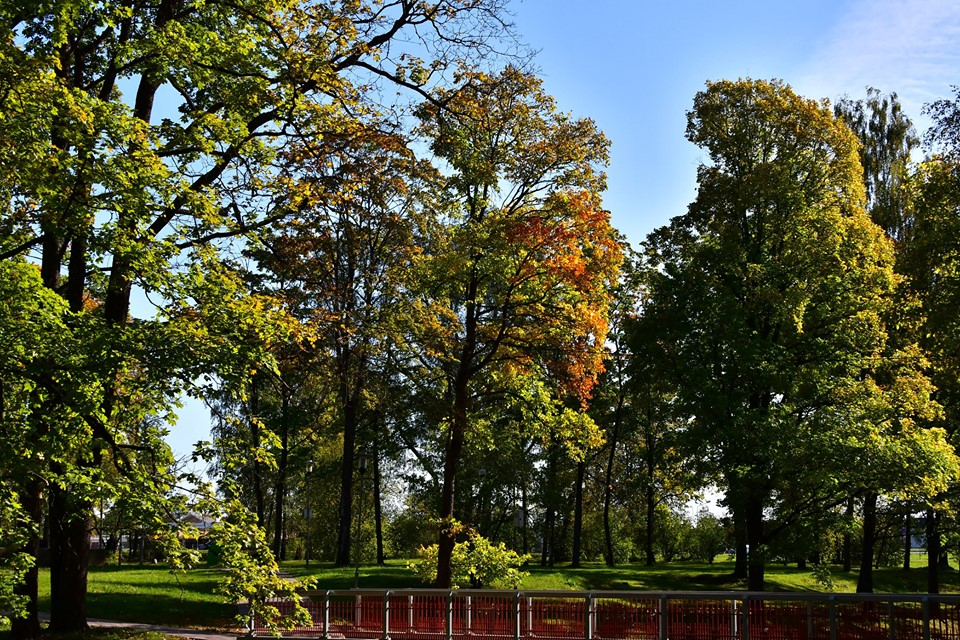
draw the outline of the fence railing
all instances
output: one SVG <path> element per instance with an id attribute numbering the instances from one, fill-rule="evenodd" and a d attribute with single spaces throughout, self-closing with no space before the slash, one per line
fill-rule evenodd
<path id="1" fill-rule="evenodd" d="M 644 640 L 960 640 L 960 596 L 738 592 L 537 591 L 445 590 L 404 589 L 400 590 L 347 590 L 307 592 L 301 600 L 312 616 L 312 624 L 283 632 L 283 637 L 335 639 L 408 640 Z M 250 635 L 271 635 L 256 615 Z M 291 610 L 291 602 L 272 602 L 283 612 Z"/>

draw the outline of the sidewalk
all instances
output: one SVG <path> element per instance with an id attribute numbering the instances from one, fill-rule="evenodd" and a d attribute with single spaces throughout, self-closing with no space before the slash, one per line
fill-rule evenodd
<path id="1" fill-rule="evenodd" d="M 158 632 L 177 637 L 200 640 L 234 640 L 243 635 L 243 631 L 230 632 L 221 630 L 210 630 L 188 629 L 146 624 L 142 623 L 125 622 L 88 618 L 87 622 L 90 627 L 103 628 L 126 628 Z M 41 613 L 39 617 L 43 620 L 48 620 L 49 616 Z"/>

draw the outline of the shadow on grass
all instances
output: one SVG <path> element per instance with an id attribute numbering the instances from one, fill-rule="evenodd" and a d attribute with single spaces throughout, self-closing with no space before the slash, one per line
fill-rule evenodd
<path id="1" fill-rule="evenodd" d="M 360 588 L 379 589 L 422 588 L 427 587 L 410 571 L 403 562 L 391 562 L 383 566 L 371 565 L 361 565 L 359 575 L 359 584 Z M 312 564 L 308 569 L 302 561 L 298 562 L 283 562 L 282 569 L 294 577 L 300 578 L 313 575 L 317 580 L 315 588 L 319 590 L 337 590 L 354 588 L 355 582 L 355 567 L 336 567 L 332 564 Z"/>
<path id="2" fill-rule="evenodd" d="M 231 628 L 237 625 L 234 619 L 238 607 L 222 602 L 199 602 L 186 596 L 181 600 L 178 596 L 154 591 L 140 593 L 120 592 L 98 593 L 94 592 L 88 593 L 87 606 L 88 617 L 115 621 L 198 628 Z M 49 598 L 41 598 L 39 609 L 49 611 Z"/>
<path id="3" fill-rule="evenodd" d="M 712 564 L 678 562 L 651 566 L 627 564 L 610 567 L 597 563 L 574 569 L 567 566 L 547 567 L 529 566 L 531 588 L 598 590 L 685 591 L 734 591 L 746 589 L 745 581 L 733 579 L 733 562 L 719 561 Z M 823 592 L 824 586 L 816 582 L 811 569 L 799 569 L 794 565 L 769 564 L 765 577 L 765 590 L 777 592 Z M 874 569 L 874 592 L 879 593 L 921 593 L 926 591 L 926 567 L 905 571 L 897 567 Z M 834 592 L 856 592 L 858 571 L 843 572 L 840 567 L 833 566 Z M 958 591 L 958 574 L 956 570 L 948 569 L 941 572 L 941 592 L 949 593 Z"/>
<path id="4" fill-rule="evenodd" d="M 695 565 L 671 564 L 648 567 L 641 565 L 623 565 L 612 567 L 601 565 L 586 565 L 580 568 L 530 566 L 531 584 L 543 583 L 550 588 L 563 588 L 588 590 L 692 591 L 734 590 L 743 587 L 732 576 L 732 568 Z M 552 585 L 549 577 L 554 573 L 563 576 L 562 585 Z"/>
<path id="5" fill-rule="evenodd" d="M 206 568 L 194 569 L 182 574 L 175 575 L 165 566 L 143 566 L 130 565 L 123 567 L 92 567 L 88 576 L 87 615 L 92 618 L 163 625 L 214 628 L 235 627 L 236 606 L 225 602 L 223 597 L 216 594 L 216 589 L 223 575 L 219 570 Z M 39 606 L 42 611 L 50 611 L 49 581 L 41 590 Z"/>

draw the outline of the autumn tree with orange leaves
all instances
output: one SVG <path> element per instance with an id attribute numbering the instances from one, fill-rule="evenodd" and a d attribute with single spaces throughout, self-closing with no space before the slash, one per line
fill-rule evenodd
<path id="1" fill-rule="evenodd" d="M 558 437 L 575 453 L 600 442 L 597 428 L 582 412 L 601 369 L 611 286 L 615 280 L 622 254 L 600 196 L 605 187 L 608 141 L 592 121 L 560 113 L 537 78 L 512 67 L 496 75 L 473 72 L 464 77 L 464 89 L 438 94 L 443 111 L 430 101 L 419 108 L 419 133 L 427 138 L 445 176 L 436 200 L 437 218 L 411 268 L 406 322 L 398 337 L 409 355 L 406 374 L 423 388 L 430 388 L 449 413 L 443 422 L 443 468 L 437 586 L 450 586 L 450 560 L 458 528 L 454 511 L 457 472 L 467 444 L 481 438 L 492 448 L 498 438 L 482 431 L 493 422 L 484 419 L 483 410 L 492 397 L 501 409 L 507 404 L 524 405 L 529 419 L 520 427 L 545 439 Z"/>

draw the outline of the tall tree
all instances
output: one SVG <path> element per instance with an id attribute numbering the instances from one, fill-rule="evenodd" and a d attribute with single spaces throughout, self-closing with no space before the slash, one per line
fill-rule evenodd
<path id="1" fill-rule="evenodd" d="M 51 630 L 67 631 L 84 629 L 90 492 L 85 489 L 103 462 L 112 461 L 136 473 L 126 435 L 149 413 L 166 414 L 184 389 L 200 394 L 193 381 L 211 375 L 240 383 L 248 370 L 271 359 L 262 349 L 271 303 L 249 296 L 224 262 L 225 241 L 290 213 L 274 196 L 285 191 L 275 152 L 292 140 L 349 131 L 364 110 L 358 103 L 377 94 L 362 92 L 354 83 L 390 82 L 423 94 L 457 60 L 491 53 L 492 38 L 504 32 L 498 0 L 461 0 L 369 2 L 158 2 L 24 3 L 0 2 L 0 144 L 10 151 L 0 171 L 3 241 L 0 260 L 30 259 L 39 265 L 43 284 L 66 300 L 65 325 L 77 347 L 68 356 L 86 358 L 79 370 L 60 353 L 43 362 L 26 353 L 21 364 L 37 391 L 31 403 L 43 437 L 64 428 L 47 456 L 52 555 Z M 432 53 L 430 61 L 407 54 L 400 42 L 416 41 Z M 130 317 L 135 290 L 157 307 Z M 140 486 L 152 486 L 148 473 Z M 174 103 L 164 110 L 164 95 Z"/>
<path id="2" fill-rule="evenodd" d="M 911 121 L 904 112 L 896 93 L 884 95 L 876 88 L 868 87 L 866 99 L 853 100 L 846 96 L 834 106 L 834 113 L 847 124 L 860 141 L 860 157 L 867 200 L 866 205 L 871 217 L 897 243 L 908 242 L 912 225 L 907 199 L 911 154 L 920 142 Z"/>
<path id="3" fill-rule="evenodd" d="M 612 522 L 614 505 L 614 479 L 617 458 L 622 448 L 622 441 L 634 425 L 630 408 L 631 392 L 627 389 L 630 378 L 627 372 L 631 355 L 626 338 L 626 324 L 638 307 L 639 286 L 636 267 L 636 257 L 632 255 L 628 246 L 624 246 L 625 258 L 618 285 L 614 292 L 610 315 L 610 327 L 605 348 L 604 372 L 599 379 L 590 408 L 591 415 L 605 434 L 604 459 L 602 490 L 604 546 L 604 558 L 607 566 L 614 566 L 615 560 Z"/>
<path id="4" fill-rule="evenodd" d="M 749 551 L 749 589 L 763 589 L 765 547 L 778 528 L 766 528 L 766 513 L 781 488 L 810 476 L 809 459 L 817 459 L 819 478 L 843 479 L 853 452 L 836 445 L 838 434 L 855 431 L 860 417 L 824 411 L 824 407 L 846 406 L 844 396 L 873 376 L 886 339 L 882 316 L 890 302 L 894 282 L 892 245 L 865 213 L 862 174 L 855 137 L 824 103 L 803 99 L 780 81 L 712 81 L 696 98 L 688 116 L 687 139 L 707 149 L 711 163 L 698 168 L 699 193 L 687 212 L 650 236 L 646 247 L 657 270 L 652 287 L 652 304 L 673 319 L 669 337 L 676 344 L 674 374 L 678 382 L 678 405 L 692 420 L 688 427 L 717 476 L 723 478 L 729 506 L 744 522 Z M 818 486 L 812 477 L 806 487 Z"/>
<path id="5" fill-rule="evenodd" d="M 919 332 L 920 342 L 929 358 L 929 372 L 936 389 L 935 398 L 944 407 L 943 415 L 930 423 L 948 430 L 955 442 L 957 420 L 960 415 L 960 385 L 956 374 L 960 369 L 960 334 L 955 305 L 960 301 L 960 248 L 956 241 L 960 228 L 960 162 L 947 150 L 920 165 L 915 178 L 914 205 L 915 224 L 913 241 L 906 247 L 902 258 L 903 270 L 908 276 L 908 287 L 921 303 L 923 320 Z M 956 500 L 956 485 L 948 494 L 943 494 L 928 502 L 926 517 L 927 521 L 928 554 L 932 553 L 928 567 L 930 592 L 939 592 L 939 567 L 940 537 L 949 524 L 950 503 Z"/>
<path id="6" fill-rule="evenodd" d="M 443 521 L 439 544 L 437 585 L 450 585 L 450 559 L 455 541 L 450 532 L 454 517 L 456 479 L 467 436 L 479 426 L 472 416 L 478 396 L 532 388 L 509 381 L 525 377 L 538 381 L 533 387 L 553 386 L 558 403 L 566 395 L 585 401 L 599 372 L 606 326 L 608 288 L 616 274 L 620 253 L 607 213 L 600 206 L 607 141 L 590 120 L 577 120 L 558 112 L 536 78 L 513 67 L 495 76 L 470 72 L 463 90 L 438 94 L 447 111 L 428 101 L 419 111 L 421 134 L 429 141 L 433 152 L 449 166 L 436 228 L 411 274 L 411 316 L 421 320 L 407 327 L 410 353 L 418 354 L 423 373 L 449 404 L 439 515 Z M 547 428 L 588 424 L 560 404 Z"/>
<path id="7" fill-rule="evenodd" d="M 257 279 L 269 289 L 281 291 L 287 308 L 309 328 L 301 347 L 308 353 L 303 367 L 312 375 L 329 381 L 335 390 L 338 431 L 342 436 L 343 448 L 336 562 L 341 567 L 351 562 L 351 545 L 354 463 L 355 451 L 364 443 L 359 430 L 384 408 L 371 391 L 376 377 L 386 378 L 391 315 L 400 292 L 397 273 L 409 265 L 411 254 L 416 251 L 415 238 L 425 181 L 433 176 L 427 165 L 414 159 L 401 138 L 374 128 L 365 133 L 353 132 L 349 137 L 326 136 L 324 140 L 295 142 L 285 153 L 298 158 L 287 197 L 298 213 L 295 221 L 261 235 L 262 247 L 252 252 L 257 260 Z M 372 429 L 366 436 L 368 450 L 376 445 Z M 320 200 L 309 196 L 313 192 L 330 194 Z"/>
<path id="8" fill-rule="evenodd" d="M 846 96 L 834 106 L 835 115 L 844 120 L 860 141 L 859 152 L 867 198 L 866 206 L 871 217 L 894 241 L 898 255 L 911 240 L 913 223 L 907 197 L 911 151 L 920 143 L 910 120 L 904 113 L 896 94 L 884 95 L 876 88 L 867 88 L 867 99 L 854 101 Z M 862 502 L 863 514 L 861 566 L 858 576 L 858 592 L 872 592 L 872 573 L 876 535 L 878 495 L 875 490 L 867 488 Z M 910 330 L 913 323 L 905 321 L 903 311 L 917 308 L 906 299 L 889 310 L 891 314 L 884 322 L 891 330 L 889 345 L 893 348 L 912 343 L 916 338 Z M 904 295 L 907 290 L 900 288 L 897 294 Z"/>

